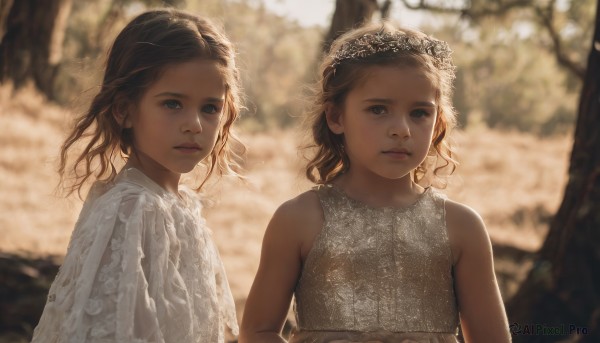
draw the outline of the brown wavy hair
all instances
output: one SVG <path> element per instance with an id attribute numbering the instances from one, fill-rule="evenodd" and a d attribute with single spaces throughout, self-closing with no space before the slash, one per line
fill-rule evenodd
<path id="1" fill-rule="evenodd" d="M 343 60 L 334 66 L 335 57 L 345 43 L 351 42 L 365 35 L 380 33 L 400 33 L 412 38 L 424 40 L 429 37 L 421 32 L 397 27 L 388 22 L 376 24 L 369 24 L 345 33 L 333 42 L 329 51 L 325 56 L 320 66 L 317 84 L 313 87 L 310 107 L 305 116 L 306 123 L 309 128 L 312 143 L 306 146 L 314 151 L 314 155 L 310 158 L 306 167 L 306 175 L 308 179 L 317 184 L 330 182 L 350 168 L 350 162 L 344 150 L 344 134 L 334 134 L 328 127 L 326 117 L 326 108 L 331 104 L 339 108 L 343 106 L 346 96 L 360 80 L 366 76 L 365 70 L 370 66 L 408 66 L 422 69 L 436 90 L 437 118 L 428 157 L 417 167 L 412 176 L 414 182 L 421 183 L 427 175 L 432 175 L 437 186 L 444 187 L 442 180 L 442 171 L 446 170 L 448 175 L 453 173 L 458 163 L 453 158 L 453 148 L 448 139 L 448 134 L 456 125 L 456 114 L 451 100 L 455 76 L 454 65 L 449 68 L 437 68 L 432 56 L 411 50 L 406 50 L 379 52 L 358 58 Z"/>
<path id="2" fill-rule="evenodd" d="M 199 58 L 214 60 L 220 64 L 226 85 L 224 113 L 226 119 L 210 156 L 202 162 L 207 168 L 207 174 L 197 190 L 201 188 L 215 170 L 220 175 L 237 175 L 240 160 L 245 148 L 230 129 L 242 110 L 240 78 L 235 62 L 235 52 L 229 39 L 207 19 L 177 9 L 156 9 L 142 13 L 129 22 L 118 35 L 108 53 L 101 89 L 94 97 L 88 110 L 76 119 L 74 127 L 61 147 L 59 169 L 60 181 L 69 195 L 76 191 L 81 195 L 81 188 L 92 176 L 97 180 L 112 181 L 117 175 L 115 164 L 118 160 L 125 161 L 132 152 L 132 131 L 123 128 L 115 118 L 115 114 L 120 112 L 130 104 L 137 104 L 148 87 L 157 80 L 167 66 Z M 72 161 L 69 152 L 83 140 L 85 141 L 81 151 Z M 65 185 L 68 176 L 70 185 Z"/>

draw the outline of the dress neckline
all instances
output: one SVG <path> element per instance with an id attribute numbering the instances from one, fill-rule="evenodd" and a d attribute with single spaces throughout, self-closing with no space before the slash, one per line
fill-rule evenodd
<path id="1" fill-rule="evenodd" d="M 197 200 L 195 197 L 190 194 L 191 191 L 184 185 L 180 185 L 178 190 L 179 196 L 165 189 L 150 178 L 140 170 L 134 167 L 128 167 L 122 169 L 118 176 L 118 178 L 126 182 L 129 182 L 145 188 L 154 193 L 172 200 L 184 206 L 189 206 Z"/>
<path id="2" fill-rule="evenodd" d="M 431 187 L 425 187 L 423 193 L 419 194 L 418 198 L 413 202 L 405 206 L 400 207 L 392 206 L 376 206 L 370 205 L 364 202 L 351 197 L 344 190 L 338 186 L 329 182 L 328 184 L 323 184 L 322 186 L 329 188 L 355 206 L 367 209 L 373 211 L 383 211 L 387 212 L 389 211 L 404 212 L 416 207 L 418 205 L 432 192 Z"/>
<path id="3" fill-rule="evenodd" d="M 121 169 L 120 176 L 123 180 L 128 181 L 148 189 L 153 192 L 161 195 L 165 195 L 181 201 L 184 201 L 183 193 L 180 188 L 178 191 L 179 196 L 167 190 L 158 184 L 140 170 L 134 167 L 129 167 Z"/>

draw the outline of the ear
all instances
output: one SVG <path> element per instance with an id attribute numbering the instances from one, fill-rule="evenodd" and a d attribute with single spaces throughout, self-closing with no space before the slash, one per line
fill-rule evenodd
<path id="1" fill-rule="evenodd" d="M 113 107 L 113 115 L 118 124 L 123 128 L 131 128 L 132 126 L 131 120 L 130 117 L 131 110 L 132 110 L 130 105 L 129 107 L 126 103 L 120 102 L 122 103 L 119 103 Z"/>
<path id="2" fill-rule="evenodd" d="M 325 113 L 327 124 L 329 128 L 332 132 L 336 134 L 340 134 L 344 133 L 344 129 L 342 112 L 339 107 L 329 101 L 325 106 Z"/>

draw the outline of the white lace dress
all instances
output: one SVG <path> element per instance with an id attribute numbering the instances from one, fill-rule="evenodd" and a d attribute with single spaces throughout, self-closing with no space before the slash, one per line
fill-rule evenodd
<path id="1" fill-rule="evenodd" d="M 113 183 L 107 184 L 96 183 L 89 194 L 73 232 L 64 262 L 50 289 L 49 296 L 39 323 L 34 332 L 33 342 L 129 342 L 144 343 L 157 342 L 176 343 L 199 342 L 207 343 L 224 341 L 224 323 L 237 335 L 238 329 L 234 304 L 222 263 L 201 213 L 202 206 L 195 193 L 181 188 L 182 199 L 166 191 L 136 169 L 130 168 L 121 172 Z"/>

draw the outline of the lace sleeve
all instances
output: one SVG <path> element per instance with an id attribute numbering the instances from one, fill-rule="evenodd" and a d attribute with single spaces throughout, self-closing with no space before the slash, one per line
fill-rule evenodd
<path id="1" fill-rule="evenodd" d="M 143 195 L 128 196 L 120 193 L 113 196 L 106 196 L 94 204 L 86 214 L 88 218 L 80 218 L 73 234 L 65 260 L 50 290 L 49 297 L 39 324 L 34 333 L 33 342 L 163 342 L 154 302 L 148 295 L 148 287 L 147 278 L 142 267 L 144 234 L 148 230 L 152 230 L 155 218 L 147 215 L 144 209 L 149 200 Z"/>
<path id="2" fill-rule="evenodd" d="M 234 300 L 230 289 L 224 266 L 220 258 L 219 252 L 213 242 L 213 252 L 215 268 L 215 275 L 217 291 L 217 295 L 220 306 L 220 318 L 230 329 L 233 335 L 239 335 L 239 326 L 238 326 Z"/>

